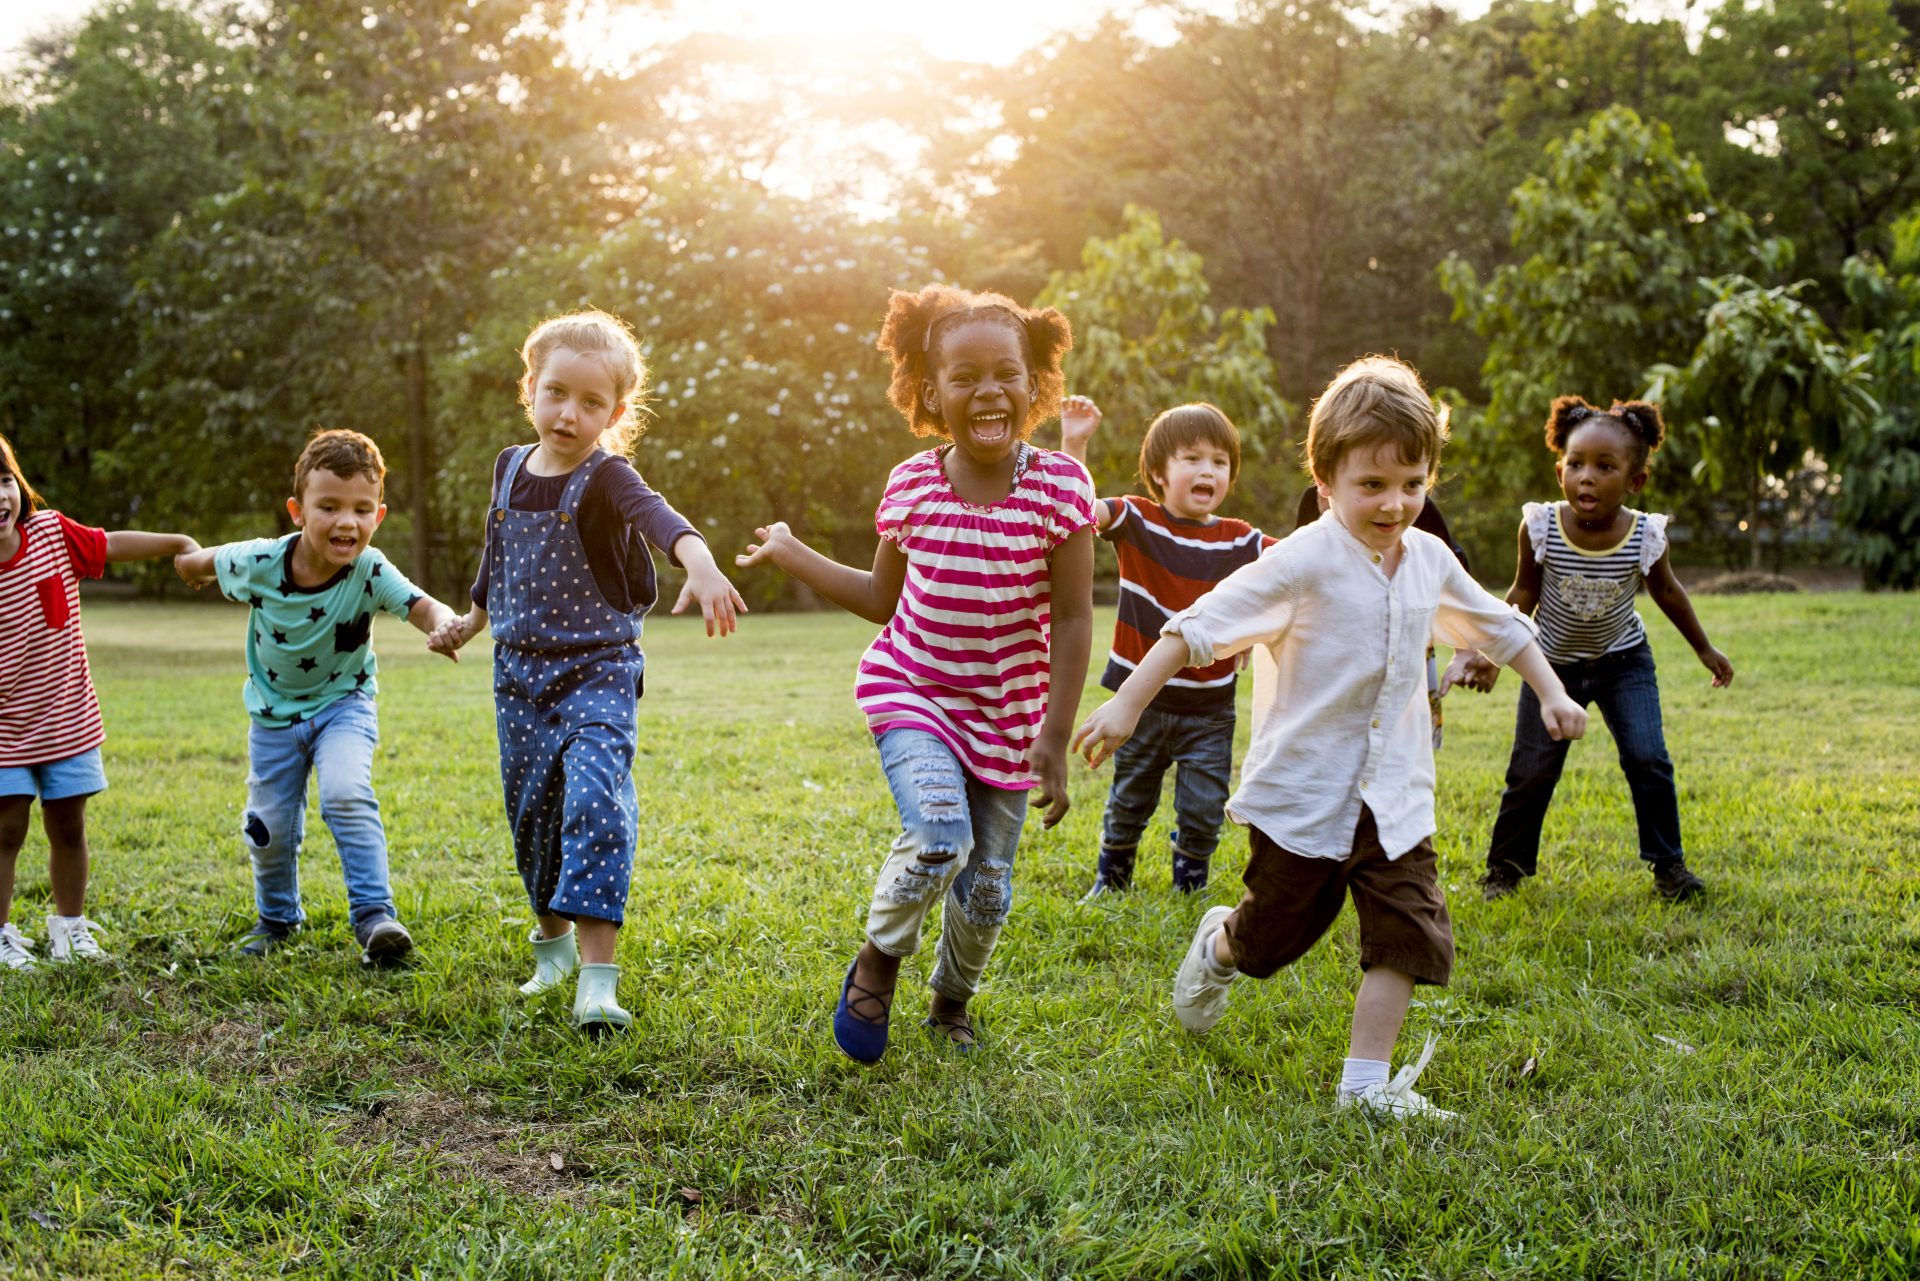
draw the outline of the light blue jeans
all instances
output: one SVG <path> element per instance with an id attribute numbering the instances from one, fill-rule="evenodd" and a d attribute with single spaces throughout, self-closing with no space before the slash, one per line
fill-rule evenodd
<path id="1" fill-rule="evenodd" d="M 280 729 L 252 723 L 249 736 L 248 800 L 242 832 L 254 869 L 257 912 L 262 920 L 288 926 L 303 922 L 298 867 L 303 836 L 309 772 L 318 774 L 321 817 L 333 836 L 342 865 L 352 921 L 392 912 L 385 833 L 371 780 L 372 761 L 378 738 L 376 703 L 369 695 L 357 692 L 343 696 L 308 720 Z"/>
<path id="2" fill-rule="evenodd" d="M 867 936 L 881 952 L 902 958 L 917 952 L 925 919 L 944 891 L 946 903 L 930 987 L 940 994 L 961 1002 L 973 996 L 1012 904 L 1012 870 L 1030 793 L 993 787 L 974 779 L 940 738 L 918 728 L 888 730 L 877 739 L 881 762 L 902 823 L 877 880 L 867 922 Z"/>

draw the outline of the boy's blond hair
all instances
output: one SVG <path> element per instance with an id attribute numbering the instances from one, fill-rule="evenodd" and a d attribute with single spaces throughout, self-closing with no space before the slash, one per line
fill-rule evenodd
<path id="1" fill-rule="evenodd" d="M 1307 461 L 1315 481 L 1332 484 L 1341 461 L 1352 451 L 1392 444 L 1401 462 L 1408 464 L 1425 462 L 1430 477 L 1437 473 L 1440 452 L 1448 436 L 1448 408 L 1435 402 L 1411 366 L 1393 357 L 1367 356 L 1343 368 L 1312 406 L 1306 444 Z"/>

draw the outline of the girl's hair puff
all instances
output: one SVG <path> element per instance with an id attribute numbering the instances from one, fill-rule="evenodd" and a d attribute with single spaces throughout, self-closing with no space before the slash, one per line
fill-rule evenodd
<path id="1" fill-rule="evenodd" d="M 1019 335 L 1034 389 L 1027 419 L 1019 428 L 1023 439 L 1057 412 L 1066 385 L 1061 360 L 1072 345 L 1071 325 L 1063 314 L 1054 308 L 1029 309 L 996 292 L 977 293 L 947 285 L 931 284 L 914 293 L 892 291 L 876 347 L 891 356 L 894 365 L 888 394 L 891 403 L 903 413 L 916 436 L 947 436 L 946 424 L 926 407 L 921 391 L 937 366 L 941 340 L 963 320 L 974 319 L 1003 323 Z"/>
<path id="2" fill-rule="evenodd" d="M 598 358 L 613 381 L 616 401 L 625 405 L 627 410 L 601 435 L 598 445 L 611 453 L 630 457 L 635 440 L 645 431 L 642 403 L 646 387 L 647 372 L 634 331 L 621 318 L 597 309 L 587 309 L 548 318 L 534 328 L 519 351 L 525 371 L 520 387 L 520 400 L 531 416 L 534 385 L 547 358 L 559 348 Z"/>
<path id="3" fill-rule="evenodd" d="M 1657 405 L 1643 401 L 1614 402 L 1610 408 L 1603 410 L 1577 396 L 1561 396 L 1552 403 L 1544 434 L 1548 447 L 1557 454 L 1563 454 L 1575 429 L 1595 419 L 1606 419 L 1618 425 L 1636 445 L 1638 466 L 1644 467 L 1650 457 L 1663 443 L 1666 429 Z"/>
<path id="4" fill-rule="evenodd" d="M 44 506 L 44 500 L 32 487 L 25 477 L 19 466 L 16 455 L 10 443 L 4 435 L 0 435 L 0 474 L 9 475 L 15 480 L 25 505 L 25 513 L 16 513 L 15 522 L 17 526 Z"/>
<path id="5" fill-rule="evenodd" d="M 1449 436 L 1449 407 L 1435 401 L 1412 366 L 1394 357 L 1369 355 L 1342 368 L 1311 408 L 1305 449 L 1310 472 L 1319 483 L 1333 484 L 1342 460 L 1354 450 L 1391 444 L 1402 463 L 1425 465 L 1430 478 L 1437 475 L 1440 453 Z"/>

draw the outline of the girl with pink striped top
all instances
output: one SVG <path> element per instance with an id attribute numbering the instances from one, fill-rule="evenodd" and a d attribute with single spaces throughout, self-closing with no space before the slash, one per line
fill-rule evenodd
<path id="1" fill-rule="evenodd" d="M 967 1010 L 1011 905 L 1013 864 L 1029 794 L 1051 828 L 1068 812 L 1066 750 L 1090 655 L 1093 493 L 1087 470 L 1070 456 L 1031 446 L 1026 438 L 1058 408 L 1064 385 L 1060 359 L 1072 344 L 1069 323 L 1056 309 L 1028 310 L 1006 298 L 938 285 L 892 296 L 878 344 L 894 361 L 889 397 L 916 433 L 948 441 L 894 467 L 875 516 L 880 540 L 871 571 L 840 565 L 806 546 L 781 522 L 762 528 L 737 565 L 773 564 L 847 610 L 885 626 L 859 663 L 855 695 L 870 724 L 902 824 L 879 874 L 867 916 L 866 941 L 846 973 L 833 1021 L 836 1044 L 858 1062 L 876 1062 L 886 1049 L 892 1000 L 901 961 L 918 950 L 923 924 L 936 899 L 946 899 L 926 1027 L 936 1041 L 970 1051 L 977 1038 Z"/>

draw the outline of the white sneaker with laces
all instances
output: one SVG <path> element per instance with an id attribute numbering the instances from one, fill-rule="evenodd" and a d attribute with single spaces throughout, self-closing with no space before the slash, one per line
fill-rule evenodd
<path id="1" fill-rule="evenodd" d="M 64 918 L 57 916 L 47 916 L 46 921 L 49 937 L 49 959 L 56 962 L 69 962 L 75 960 L 104 961 L 108 956 L 94 938 L 92 932 L 100 928 L 98 924 L 84 917 Z"/>
<path id="2" fill-rule="evenodd" d="M 1197 1033 L 1209 1030 L 1223 1014 L 1228 1002 L 1230 984 L 1237 975 L 1237 970 L 1219 978 L 1212 956 L 1212 942 L 1214 935 L 1234 909 L 1223 905 L 1211 908 L 1202 916 L 1192 941 L 1175 977 L 1173 988 L 1173 1005 L 1179 1021 L 1186 1030 Z"/>
<path id="3" fill-rule="evenodd" d="M 31 953 L 35 942 L 23 933 L 11 922 L 0 925 L 0 965 L 8 969 L 23 971 L 34 969 L 37 963 Z"/>
<path id="4" fill-rule="evenodd" d="M 1438 1039 L 1429 1035 L 1419 1056 L 1412 1064 L 1404 1066 L 1387 1082 L 1375 1084 L 1357 1092 L 1340 1092 L 1337 1101 L 1340 1108 L 1361 1106 L 1374 1114 L 1395 1119 L 1413 1116 L 1426 1116 L 1441 1120 L 1455 1119 L 1458 1115 L 1435 1105 L 1411 1088 L 1434 1054 Z"/>

